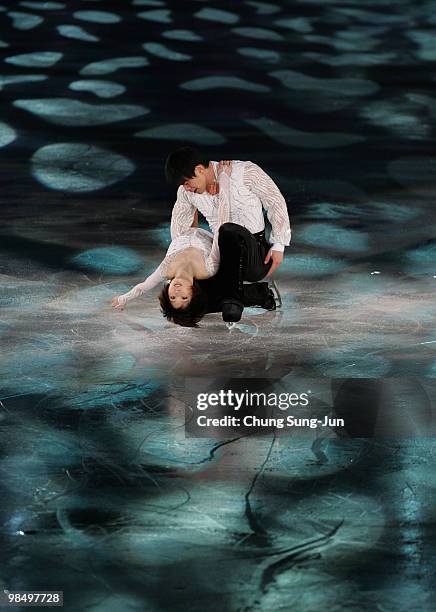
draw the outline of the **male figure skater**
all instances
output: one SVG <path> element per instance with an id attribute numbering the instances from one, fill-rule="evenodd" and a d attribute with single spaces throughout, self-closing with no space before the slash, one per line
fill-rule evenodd
<path id="1" fill-rule="evenodd" d="M 274 272 L 283 261 L 284 247 L 289 245 L 291 234 L 290 223 L 285 200 L 272 179 L 257 165 L 249 161 L 234 161 L 232 165 L 230 202 L 230 222 L 220 228 L 220 249 L 224 255 L 221 261 L 220 269 L 213 282 L 213 288 L 216 294 L 221 294 L 223 299 L 222 309 L 224 321 L 239 321 L 243 308 L 242 281 L 258 281 Z M 218 225 L 217 170 L 218 162 L 210 161 L 207 156 L 192 147 L 183 147 L 171 153 L 166 160 L 165 171 L 167 180 L 178 187 L 176 202 L 173 209 L 171 223 L 171 234 L 173 238 L 183 234 L 194 224 L 198 209 L 208 221 L 211 231 L 215 231 Z M 264 208 L 272 226 L 269 245 L 265 237 Z"/>

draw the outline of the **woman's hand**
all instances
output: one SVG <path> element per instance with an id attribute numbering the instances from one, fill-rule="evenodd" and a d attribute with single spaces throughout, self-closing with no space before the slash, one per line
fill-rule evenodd
<path id="1" fill-rule="evenodd" d="M 230 160 L 221 160 L 218 165 L 218 172 L 217 170 L 218 177 L 224 172 L 229 176 L 231 176 L 232 168 L 232 161 Z"/>
<path id="2" fill-rule="evenodd" d="M 124 310 L 123 305 L 119 303 L 118 298 L 118 296 L 117 296 L 113 298 L 111 304 L 113 308 L 121 311 Z"/>
<path id="3" fill-rule="evenodd" d="M 217 172 L 217 178 L 219 179 L 220 175 L 224 172 L 229 176 L 231 175 L 232 164 L 232 160 L 221 160 L 218 165 Z M 207 189 L 208 194 L 213 196 L 218 194 L 219 190 L 218 180 L 215 180 Z"/>

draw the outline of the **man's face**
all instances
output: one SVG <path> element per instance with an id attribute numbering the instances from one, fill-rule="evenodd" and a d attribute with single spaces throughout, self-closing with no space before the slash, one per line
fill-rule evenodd
<path id="1" fill-rule="evenodd" d="M 183 184 L 184 189 L 187 191 L 197 193 L 204 193 L 207 188 L 207 183 L 206 174 L 207 170 L 204 166 L 200 164 L 195 167 L 195 172 L 194 176 L 186 180 Z"/>

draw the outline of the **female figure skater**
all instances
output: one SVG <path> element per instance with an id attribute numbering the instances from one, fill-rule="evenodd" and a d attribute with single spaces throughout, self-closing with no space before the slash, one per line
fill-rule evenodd
<path id="1" fill-rule="evenodd" d="M 213 235 L 209 232 L 200 228 L 190 228 L 187 233 L 174 239 L 171 243 L 164 259 L 157 269 L 142 282 L 138 284 L 128 292 L 112 299 L 112 307 L 121 311 L 128 301 L 140 296 L 154 287 L 159 283 L 166 280 L 170 281 L 160 292 L 159 299 L 164 316 L 175 323 L 185 326 L 196 327 L 198 322 L 207 311 L 207 296 L 196 281 L 200 279 L 206 279 L 215 275 L 218 270 L 220 261 L 219 240 L 219 230 Z M 221 161 L 217 169 L 217 178 L 219 185 L 219 227 L 228 222 L 230 211 L 230 187 L 231 161 Z"/>

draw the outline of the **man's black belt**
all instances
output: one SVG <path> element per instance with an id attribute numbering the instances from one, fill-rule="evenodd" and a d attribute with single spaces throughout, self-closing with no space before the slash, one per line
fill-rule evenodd
<path id="1" fill-rule="evenodd" d="M 258 242 L 266 242 L 265 231 L 266 230 L 262 230 L 262 231 L 253 234 L 253 235 Z"/>

